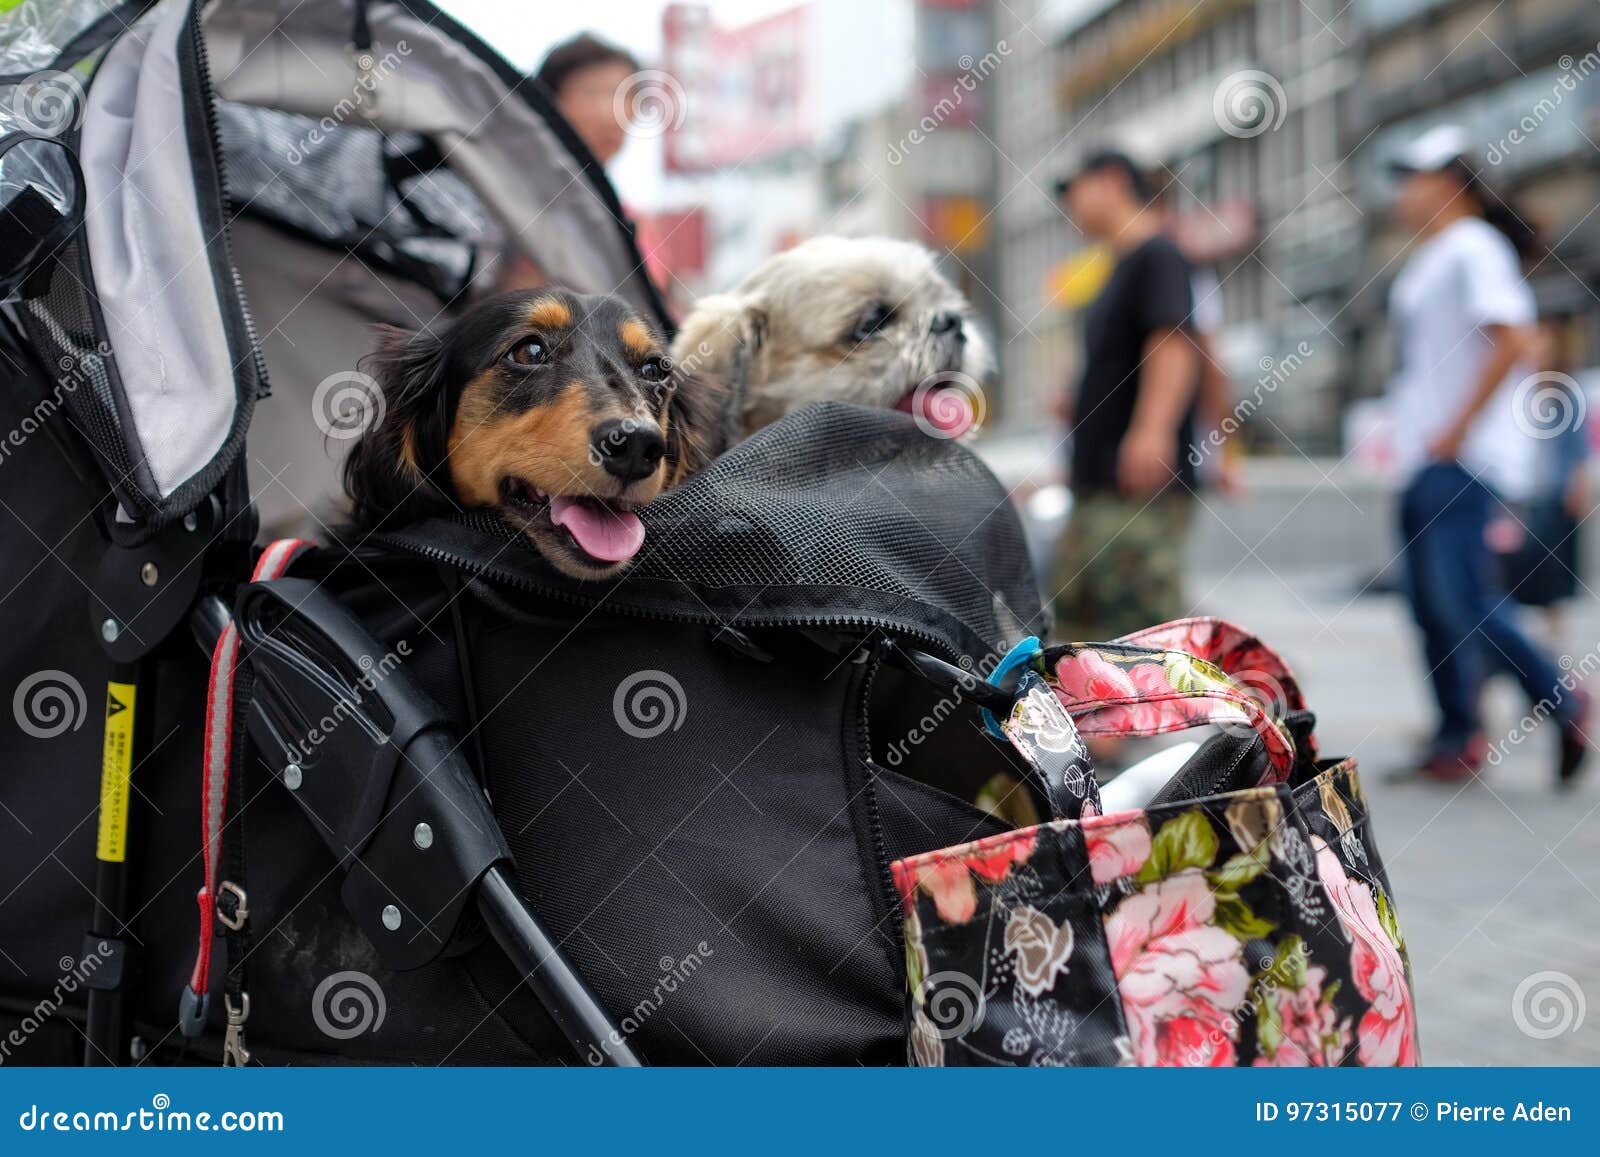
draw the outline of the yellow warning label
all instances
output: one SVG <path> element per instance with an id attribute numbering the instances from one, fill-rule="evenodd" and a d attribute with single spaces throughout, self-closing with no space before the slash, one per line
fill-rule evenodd
<path id="1" fill-rule="evenodd" d="M 107 688 L 97 847 L 97 856 L 100 860 L 119 863 L 125 860 L 132 761 L 135 696 L 136 688 L 133 684 L 109 682 Z"/>

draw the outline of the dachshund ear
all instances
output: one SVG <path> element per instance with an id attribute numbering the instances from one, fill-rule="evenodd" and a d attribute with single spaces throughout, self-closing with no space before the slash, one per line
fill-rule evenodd
<path id="1" fill-rule="evenodd" d="M 353 502 L 357 523 L 372 527 L 398 512 L 420 516 L 432 508 L 451 508 L 446 489 L 437 485 L 432 475 L 443 467 L 453 404 L 446 383 L 447 349 L 441 337 L 429 331 L 410 332 L 389 326 L 381 327 L 379 348 L 360 363 L 376 382 L 382 399 L 381 419 L 364 433 L 352 449 L 344 465 L 344 485 Z"/>
<path id="2" fill-rule="evenodd" d="M 726 389 L 711 377 L 695 373 L 673 365 L 673 391 L 669 399 L 665 431 L 666 435 L 667 487 L 676 486 L 708 465 L 728 444 L 723 427 L 723 415 L 727 408 Z"/>

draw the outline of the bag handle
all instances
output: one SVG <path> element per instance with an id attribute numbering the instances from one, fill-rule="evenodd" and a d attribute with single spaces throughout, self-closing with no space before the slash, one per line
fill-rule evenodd
<path id="1" fill-rule="evenodd" d="M 1003 719 L 998 722 L 998 730 L 1028 765 L 1033 783 L 1042 793 L 1053 819 L 1073 819 L 1101 813 L 1099 782 L 1093 770 L 1091 756 L 1073 719 L 1045 679 L 1035 671 L 1025 670 L 1019 680 L 1016 697 Z"/>
<path id="2" fill-rule="evenodd" d="M 972 672 L 910 648 L 896 648 L 909 667 L 936 684 L 958 687 L 981 704 L 991 733 L 1009 742 L 1028 767 L 1030 785 L 1055 819 L 1077 819 L 1102 812 L 1099 785 L 1083 735 L 1154 735 L 1207 725 L 1248 729 L 1262 738 L 1270 762 L 1266 784 L 1287 780 L 1294 766 L 1294 745 L 1287 731 L 1216 666 L 1185 651 L 1130 643 L 1072 644 L 1044 649 L 1031 637 L 1016 645 L 984 681 Z M 1186 637 L 1181 622 L 1162 625 L 1140 635 L 1167 631 L 1172 638 Z M 999 686 L 1012 671 L 1021 671 L 1014 694 Z"/>
<path id="3" fill-rule="evenodd" d="M 1273 649 L 1248 630 L 1225 619 L 1205 616 L 1174 620 L 1119 637 L 1115 642 L 1184 652 L 1216 665 L 1238 687 L 1258 700 L 1273 718 L 1278 719 L 1289 713 L 1307 710 L 1300 687 L 1287 662 Z"/>
<path id="4" fill-rule="evenodd" d="M 1264 784 L 1287 781 L 1295 765 L 1295 745 L 1283 726 L 1267 714 L 1259 701 L 1236 686 L 1220 668 L 1185 651 L 1117 642 L 1100 644 L 1067 644 L 1046 649 L 1034 659 L 1083 736 L 1151 736 L 1207 725 L 1247 727 L 1262 739 L 1272 769 Z"/>

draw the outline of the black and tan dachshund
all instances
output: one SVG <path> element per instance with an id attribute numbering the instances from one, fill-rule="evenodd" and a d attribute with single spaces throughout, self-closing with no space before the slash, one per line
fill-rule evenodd
<path id="1" fill-rule="evenodd" d="M 365 362 L 383 392 L 384 416 L 355 446 L 343 470 L 358 530 L 391 529 L 417 519 L 475 507 L 492 507 L 527 536 L 554 567 L 575 578 L 603 578 L 622 571 L 640 550 L 646 533 L 636 510 L 704 464 L 710 433 L 697 383 L 674 371 L 659 332 L 618 298 L 541 289 L 503 294 L 474 305 L 438 332 L 387 331 L 381 348 Z"/>

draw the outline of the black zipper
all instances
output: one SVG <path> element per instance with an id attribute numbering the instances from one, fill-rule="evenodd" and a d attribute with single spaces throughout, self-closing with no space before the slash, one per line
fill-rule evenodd
<path id="1" fill-rule="evenodd" d="M 888 938 L 891 966 L 903 984 L 904 957 L 901 948 L 903 921 L 897 889 L 894 884 L 878 795 L 878 770 L 872 755 L 870 719 L 870 703 L 877 676 L 884 658 L 885 646 L 879 639 L 867 648 L 867 668 L 862 675 L 856 705 L 856 725 L 857 757 L 864 774 L 863 793 L 865 801 L 864 811 L 880 894 L 885 907 L 884 916 L 892 927 L 893 934 Z"/>
<path id="2" fill-rule="evenodd" d="M 948 658 L 959 657 L 950 644 L 934 633 L 881 616 L 844 614 L 740 613 L 725 619 L 708 610 L 669 609 L 633 605 L 624 600 L 605 602 L 603 595 L 589 596 L 542 583 L 517 570 L 505 568 L 397 534 L 374 535 L 371 542 L 454 567 L 507 586 L 574 606 L 597 607 L 604 603 L 607 610 L 635 617 L 662 621 L 722 626 L 732 624 L 745 627 L 832 628 L 869 633 L 875 629 L 916 641 Z"/>
<path id="3" fill-rule="evenodd" d="M 222 256 L 231 276 L 234 301 L 244 328 L 256 375 L 256 399 L 266 398 L 270 393 L 266 363 L 231 246 L 231 233 L 227 218 L 231 205 L 227 166 L 223 158 L 223 146 L 216 108 L 216 98 L 210 77 L 209 56 L 200 14 L 201 3 L 194 0 L 189 9 L 189 36 L 195 61 L 203 119 L 210 147 L 210 156 L 216 181 L 222 222 L 218 234 Z"/>

